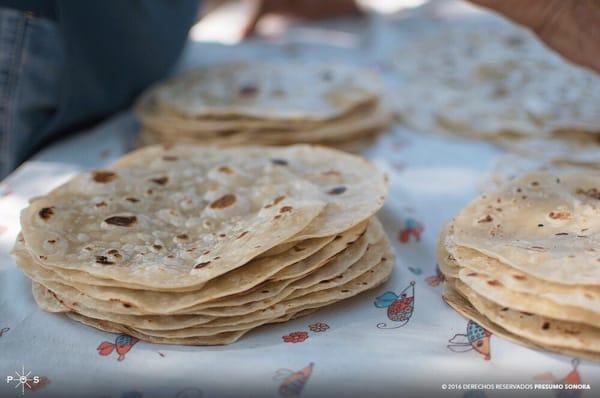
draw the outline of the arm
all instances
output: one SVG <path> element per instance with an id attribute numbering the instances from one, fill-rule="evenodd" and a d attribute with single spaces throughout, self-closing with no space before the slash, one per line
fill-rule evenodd
<path id="1" fill-rule="evenodd" d="M 491 9 L 503 15 L 512 20 L 533 30 L 543 42 L 571 61 L 589 68 L 600 73 L 600 0 L 471 0 L 471 2 Z"/>

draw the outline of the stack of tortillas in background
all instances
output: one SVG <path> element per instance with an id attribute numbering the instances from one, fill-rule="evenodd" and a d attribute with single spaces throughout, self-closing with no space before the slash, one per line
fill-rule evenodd
<path id="1" fill-rule="evenodd" d="M 497 334 L 527 346 L 593 359 L 600 360 L 600 173 L 553 174 L 537 172 L 522 176 L 499 189 L 480 196 L 463 209 L 449 224 L 441 235 L 438 248 L 438 265 L 448 280 L 444 296 L 447 302 L 459 312 Z"/>
<path id="2" fill-rule="evenodd" d="M 559 135 L 561 139 L 579 138 L 583 134 L 600 134 L 600 77 L 592 72 L 571 64 L 546 47 L 531 33 L 498 17 L 487 16 L 479 21 L 458 18 L 447 21 L 432 20 L 430 24 L 422 24 L 417 38 L 407 41 L 399 48 L 396 64 L 397 72 L 404 83 L 391 99 L 401 121 L 414 129 L 427 132 L 442 132 L 475 138 L 494 140 L 534 137 L 550 138 Z"/>
<path id="3" fill-rule="evenodd" d="M 369 70 L 350 66 L 283 63 L 264 63 L 232 62 L 222 64 L 199 67 L 151 89 L 140 98 L 136 107 L 136 113 L 142 126 L 139 141 L 141 145 L 161 143 L 187 142 L 226 146 L 257 145 L 283 145 L 299 143 L 322 144 L 352 151 L 358 150 L 386 128 L 390 121 L 389 112 L 385 111 L 380 102 L 382 87 L 379 77 Z"/>
<path id="4" fill-rule="evenodd" d="M 141 149 L 125 156 L 106 169 L 82 174 L 44 196 L 34 199 L 21 215 L 22 230 L 14 250 L 18 265 L 33 281 L 33 293 L 38 304 L 47 311 L 64 312 L 72 319 L 106 331 L 126 333 L 146 341 L 174 344 L 207 345 L 232 343 L 253 328 L 298 317 L 380 285 L 390 277 L 394 263 L 392 249 L 375 214 L 382 206 L 387 194 L 387 179 L 364 159 L 335 150 L 305 144 L 283 148 L 253 147 L 223 149 L 187 145 L 171 147 L 154 146 Z"/>

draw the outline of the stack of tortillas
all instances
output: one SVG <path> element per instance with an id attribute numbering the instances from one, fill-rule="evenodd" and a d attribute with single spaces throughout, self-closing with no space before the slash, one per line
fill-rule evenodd
<path id="1" fill-rule="evenodd" d="M 21 214 L 22 231 L 14 249 L 18 265 L 33 281 L 33 293 L 38 304 L 47 311 L 64 312 L 72 319 L 103 330 L 125 333 L 147 341 L 174 344 L 208 345 L 232 343 L 250 330 L 264 324 L 284 321 L 304 315 L 382 284 L 391 274 L 395 260 L 390 245 L 375 214 L 383 205 L 387 192 L 386 178 L 364 159 L 335 150 L 305 145 L 281 148 L 255 147 L 221 149 L 186 145 L 167 148 L 160 146 L 147 147 L 125 156 L 106 169 L 82 174 L 44 196 L 35 199 Z"/>
<path id="2" fill-rule="evenodd" d="M 150 90 L 137 102 L 136 113 L 142 125 L 139 144 L 144 145 L 160 143 L 191 142 L 224 146 L 257 145 L 282 145 L 298 143 L 317 143 L 349 150 L 358 149 L 387 127 L 391 117 L 380 105 L 382 87 L 377 75 L 368 70 L 347 66 L 282 63 L 256 63 L 234 62 L 196 68 Z"/>
<path id="3" fill-rule="evenodd" d="M 555 174 L 535 172 L 518 178 L 498 190 L 484 194 L 473 201 L 452 220 L 440 237 L 438 259 L 440 269 L 448 278 L 445 300 L 459 312 L 495 333 L 527 346 L 593 359 L 600 360 L 600 173 Z"/>
<path id="4" fill-rule="evenodd" d="M 489 17 L 477 22 L 461 19 L 442 22 L 437 20 L 425 25 L 412 40 L 407 40 L 398 53 L 396 68 L 405 84 L 396 92 L 392 102 L 402 121 L 414 129 L 429 132 L 443 132 L 477 138 L 495 140 L 508 138 L 568 136 L 574 133 L 600 134 L 600 77 L 592 72 L 571 64 L 547 48 L 531 33 L 510 23 Z"/>

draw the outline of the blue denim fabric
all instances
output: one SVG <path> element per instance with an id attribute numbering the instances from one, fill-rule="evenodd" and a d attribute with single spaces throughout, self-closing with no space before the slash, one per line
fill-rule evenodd
<path id="1" fill-rule="evenodd" d="M 58 29 L 54 22 L 11 9 L 0 8 L 0 178 L 6 176 L 22 159 L 29 151 L 28 143 L 32 141 L 36 132 L 40 131 L 50 121 L 58 106 L 59 82 L 60 70 L 64 61 L 63 47 Z"/>

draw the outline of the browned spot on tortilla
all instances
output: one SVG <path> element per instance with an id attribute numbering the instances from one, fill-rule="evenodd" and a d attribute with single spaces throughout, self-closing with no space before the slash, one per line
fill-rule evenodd
<path id="1" fill-rule="evenodd" d="M 578 335 L 582 332 L 580 330 L 572 329 L 564 329 L 564 332 L 571 335 Z"/>
<path id="2" fill-rule="evenodd" d="M 544 247 L 537 246 L 534 246 L 530 247 L 531 250 L 538 251 L 542 252 L 546 250 Z"/>
<path id="3" fill-rule="evenodd" d="M 532 184 L 530 185 L 535 186 L 539 186 L 539 182 L 535 181 L 534 181 L 530 183 Z"/>
<path id="4" fill-rule="evenodd" d="M 203 262 L 195 265 L 194 268 L 195 269 L 200 269 L 210 264 L 212 262 L 208 261 L 205 261 L 207 262 Z"/>
<path id="5" fill-rule="evenodd" d="M 339 195 L 344 193 L 348 189 L 344 186 L 339 186 L 331 189 L 327 192 L 330 195 Z"/>
<path id="6" fill-rule="evenodd" d="M 527 277 L 523 275 L 513 274 L 512 277 L 517 280 L 526 280 L 527 278 Z"/>
<path id="7" fill-rule="evenodd" d="M 140 201 L 140 200 L 134 197 L 130 197 L 126 198 L 126 200 L 132 203 L 136 203 Z"/>
<path id="8" fill-rule="evenodd" d="M 271 159 L 271 162 L 276 165 L 285 166 L 287 166 L 289 162 L 283 159 Z"/>
<path id="9" fill-rule="evenodd" d="M 161 176 L 163 177 L 152 178 L 151 181 L 159 185 L 164 185 L 168 182 L 169 178 L 166 176 Z"/>
<path id="10" fill-rule="evenodd" d="M 113 255 L 117 254 L 120 252 L 116 249 L 110 249 L 108 252 L 108 254 Z"/>
<path id="11" fill-rule="evenodd" d="M 44 220 L 46 220 L 50 219 L 53 214 L 54 216 L 54 207 L 44 207 L 46 208 L 42 208 L 38 213 L 40 217 Z"/>
<path id="12" fill-rule="evenodd" d="M 236 202 L 236 196 L 232 194 L 227 194 L 214 201 L 210 204 L 210 208 L 217 209 L 224 208 L 228 207 L 232 205 Z"/>
<path id="13" fill-rule="evenodd" d="M 555 236 L 568 236 L 569 234 L 565 232 L 561 232 L 563 233 L 556 233 Z"/>
<path id="14" fill-rule="evenodd" d="M 51 239 L 46 241 L 51 244 L 57 243 L 56 242 L 56 240 L 55 239 Z"/>
<path id="15" fill-rule="evenodd" d="M 244 231 L 235 239 L 239 239 L 243 237 L 249 233 L 249 231 Z"/>
<path id="16" fill-rule="evenodd" d="M 222 166 L 218 168 L 218 171 L 225 174 L 232 174 L 234 173 L 232 169 L 230 167 L 226 166 Z"/>
<path id="17" fill-rule="evenodd" d="M 478 273 L 474 272 L 471 272 L 466 275 L 472 277 L 478 276 Z"/>
<path id="18" fill-rule="evenodd" d="M 187 234 L 180 234 L 176 236 L 178 237 L 176 238 L 180 239 L 185 240 L 189 238 Z"/>
<path id="19" fill-rule="evenodd" d="M 553 211 L 549 213 L 549 217 L 552 219 L 557 220 L 568 220 L 570 217 L 570 212 L 565 211 L 559 212 L 555 212 Z"/>
<path id="20" fill-rule="evenodd" d="M 47 256 L 41 255 L 38 257 L 42 260 L 47 260 Z"/>
<path id="21" fill-rule="evenodd" d="M 152 247 L 156 250 L 162 250 L 163 246 L 162 245 L 154 244 Z"/>
<path id="22" fill-rule="evenodd" d="M 544 322 L 542 326 L 543 331 L 544 330 L 548 330 L 550 327 L 550 323 L 548 322 Z"/>
<path id="23" fill-rule="evenodd" d="M 238 91 L 238 94 L 242 97 L 253 97 L 257 95 L 259 90 L 257 86 L 253 84 L 248 84 L 241 86 Z"/>
<path id="24" fill-rule="evenodd" d="M 286 197 L 287 196 L 279 196 L 275 198 L 273 202 L 273 205 L 276 205 L 283 201 Z"/>
<path id="25" fill-rule="evenodd" d="M 99 170 L 97 171 L 93 171 L 92 174 L 92 178 L 95 182 L 102 183 L 107 183 L 112 181 L 116 179 L 117 178 L 117 174 L 115 172 L 103 170 Z"/>
<path id="26" fill-rule="evenodd" d="M 210 250 L 206 250 L 201 254 L 206 255 L 210 253 Z"/>
<path id="27" fill-rule="evenodd" d="M 121 304 L 126 308 L 130 308 L 132 305 L 128 303 L 124 302 Z"/>
<path id="28" fill-rule="evenodd" d="M 283 206 L 280 210 L 279 212 L 282 213 L 291 212 L 293 209 L 293 207 L 289 206 Z"/>
<path id="29" fill-rule="evenodd" d="M 294 251 L 299 252 L 306 250 L 306 248 L 298 246 L 294 246 L 293 249 Z"/>
<path id="30" fill-rule="evenodd" d="M 492 216 L 488 214 L 483 218 L 479 220 L 478 219 L 478 223 L 487 223 L 493 221 L 493 217 Z"/>
<path id="31" fill-rule="evenodd" d="M 101 202 L 99 202 L 95 204 L 95 207 L 99 208 L 104 207 L 108 206 L 107 205 L 107 203 L 103 201 Z"/>
<path id="32" fill-rule="evenodd" d="M 330 170 L 323 172 L 322 175 L 327 176 L 339 176 L 342 174 L 339 171 L 335 170 Z"/>
<path id="33" fill-rule="evenodd" d="M 274 219 L 280 219 L 281 217 L 281 215 L 279 214 L 275 216 Z"/>
<path id="34" fill-rule="evenodd" d="M 165 161 L 177 161 L 178 159 L 178 157 L 174 156 L 167 155 L 162 157 L 162 159 Z"/>
<path id="35" fill-rule="evenodd" d="M 488 282 L 487 280 L 487 284 L 491 286 L 500 286 L 503 284 L 497 280 L 489 280 Z"/>
<path id="36" fill-rule="evenodd" d="M 111 265 L 116 264 L 112 261 L 108 260 L 109 259 L 105 256 L 96 256 L 96 263 L 103 265 Z"/>
<path id="37" fill-rule="evenodd" d="M 596 188 L 594 188 L 584 189 L 580 188 L 576 190 L 577 194 L 586 196 L 595 199 L 600 200 L 600 190 Z"/>
<path id="38" fill-rule="evenodd" d="M 171 142 L 169 143 L 163 143 L 162 146 L 164 150 L 168 150 L 172 149 L 175 145 L 175 144 Z"/>
<path id="39" fill-rule="evenodd" d="M 218 235 L 220 236 L 219 237 L 223 238 L 227 236 L 226 234 L 222 233 Z"/>
<path id="40" fill-rule="evenodd" d="M 135 216 L 113 216 L 104 220 L 107 224 L 112 225 L 118 226 L 125 227 L 131 226 L 137 222 L 137 217 Z"/>

